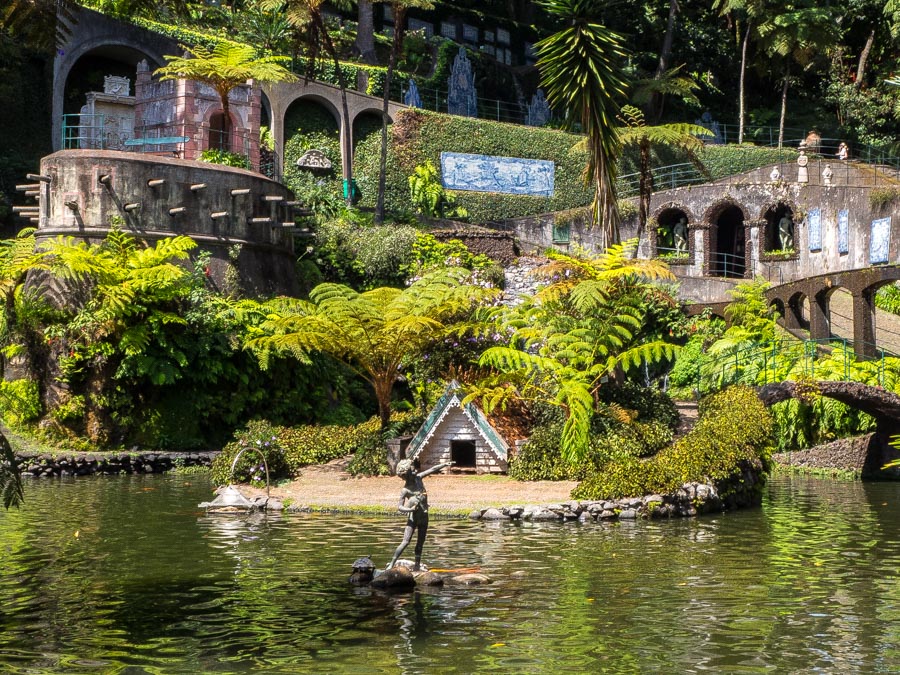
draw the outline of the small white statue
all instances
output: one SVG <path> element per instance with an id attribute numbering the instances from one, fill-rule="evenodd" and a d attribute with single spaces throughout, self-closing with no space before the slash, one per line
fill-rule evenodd
<path id="1" fill-rule="evenodd" d="M 687 220 L 685 216 L 683 216 L 675 223 L 673 230 L 675 251 L 676 255 L 688 254 L 687 227 Z"/>
<path id="2" fill-rule="evenodd" d="M 831 186 L 832 182 L 833 172 L 830 166 L 830 164 L 826 164 L 823 170 L 822 175 L 822 184 L 825 186 Z"/>
<path id="3" fill-rule="evenodd" d="M 794 226 L 792 218 L 790 214 L 786 213 L 779 221 L 779 238 L 781 249 L 786 251 L 794 249 Z"/>
<path id="4" fill-rule="evenodd" d="M 782 174 L 778 166 L 774 166 L 769 176 L 771 182 L 778 182 L 781 178 Z"/>
<path id="5" fill-rule="evenodd" d="M 798 167 L 797 182 L 800 183 L 809 183 L 808 168 L 807 168 L 809 159 L 805 153 L 805 144 L 801 143 L 799 150 L 799 156 L 797 160 Z"/>

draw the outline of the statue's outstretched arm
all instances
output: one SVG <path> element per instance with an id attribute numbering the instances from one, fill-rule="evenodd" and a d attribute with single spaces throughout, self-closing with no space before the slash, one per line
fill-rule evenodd
<path id="1" fill-rule="evenodd" d="M 436 465 L 418 474 L 419 477 L 424 477 L 440 471 L 445 468 L 446 468 L 455 464 L 455 461 L 448 461 Z"/>

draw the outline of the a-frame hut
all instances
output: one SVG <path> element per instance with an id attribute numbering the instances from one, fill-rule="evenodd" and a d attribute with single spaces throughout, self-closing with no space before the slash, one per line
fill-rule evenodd
<path id="1" fill-rule="evenodd" d="M 454 381 L 448 387 L 425 421 L 410 442 L 405 454 L 408 459 L 418 459 L 422 471 L 439 463 L 452 460 L 458 469 L 473 469 L 480 473 L 501 473 L 507 471 L 508 445 L 479 408 L 473 404 L 463 404 L 459 394 L 459 384 Z"/>

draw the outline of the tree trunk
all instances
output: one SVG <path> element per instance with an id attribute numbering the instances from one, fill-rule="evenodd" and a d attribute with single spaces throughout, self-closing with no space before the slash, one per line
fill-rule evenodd
<path id="1" fill-rule="evenodd" d="M 220 149 L 231 152 L 230 131 L 231 127 L 230 120 L 229 95 L 230 91 L 227 91 L 221 94 L 221 98 L 223 113 L 222 137 L 219 144 Z M 212 129 L 210 127 L 210 133 L 212 133 Z"/>
<path id="2" fill-rule="evenodd" d="M 739 84 L 739 118 L 738 141 L 739 144 L 743 143 L 745 114 L 745 79 L 747 52 L 751 27 L 752 22 L 748 19 L 742 45 L 742 49 Z"/>
<path id="3" fill-rule="evenodd" d="M 394 71 L 401 49 L 405 23 L 406 8 L 399 3 L 392 3 L 391 8 L 394 15 L 394 37 L 385 80 L 383 96 L 381 145 L 378 188 L 374 219 L 376 224 L 384 223 L 385 207 L 386 172 L 388 139 L 387 134 L 390 88 Z"/>
<path id="4" fill-rule="evenodd" d="M 375 49 L 374 30 L 373 7 L 371 0 L 358 0 L 358 25 L 355 46 L 364 62 L 373 65 L 377 64 L 377 55 Z"/>
<path id="5" fill-rule="evenodd" d="M 383 431 L 390 425 L 391 407 L 391 401 L 393 386 L 393 381 L 383 380 L 375 377 L 372 382 L 378 406 L 381 426 L 381 431 Z"/>
<path id="6" fill-rule="evenodd" d="M 789 62 L 785 69 L 785 73 L 782 91 L 780 120 L 779 125 L 778 148 L 782 148 L 784 137 L 784 132 L 786 113 L 786 104 L 789 82 L 790 65 Z"/>
<path id="7" fill-rule="evenodd" d="M 350 119 L 347 100 L 346 83 L 343 70 L 340 65 L 335 48 L 326 27 L 322 21 L 321 15 L 318 15 L 318 20 L 322 24 L 320 28 L 326 50 L 331 56 L 338 80 L 341 95 L 342 117 L 340 128 L 340 141 L 342 164 L 342 175 L 344 183 L 344 198 L 347 206 L 351 206 L 353 199 L 353 166 L 352 129 L 349 124 Z"/>
<path id="8" fill-rule="evenodd" d="M 651 167 L 651 150 L 649 141 L 645 138 L 639 143 L 640 171 L 640 178 L 639 191 L 640 195 L 639 204 L 639 220 L 638 239 L 640 239 L 641 233 L 646 230 L 649 214 L 653 189 L 653 179 Z"/>
<path id="9" fill-rule="evenodd" d="M 854 83 L 854 89 L 859 90 L 864 82 L 867 63 L 869 56 L 874 44 L 876 29 L 874 25 L 871 29 L 859 59 L 856 75 L 856 79 Z"/>
<path id="10" fill-rule="evenodd" d="M 654 77 L 657 80 L 661 79 L 665 73 L 669 68 L 674 37 L 674 30 L 676 15 L 680 9 L 677 0 L 670 0 L 666 31 L 660 53 L 659 62 Z M 662 113 L 663 95 L 658 92 L 653 94 L 652 103 L 654 118 L 658 123 Z"/>

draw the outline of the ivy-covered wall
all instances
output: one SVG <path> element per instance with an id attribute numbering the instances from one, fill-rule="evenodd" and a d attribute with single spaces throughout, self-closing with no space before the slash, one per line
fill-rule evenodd
<path id="1" fill-rule="evenodd" d="M 471 222 L 508 218 L 568 209 L 589 203 L 592 197 L 581 178 L 586 159 L 586 152 L 574 149 L 581 137 L 560 131 L 493 122 L 410 109 L 401 111 L 391 128 L 391 139 L 387 167 L 387 188 L 385 200 L 387 210 L 409 210 L 408 176 L 413 174 L 415 167 L 429 160 L 439 167 L 441 151 L 447 151 L 548 160 L 556 164 L 554 196 L 545 197 L 469 192 L 455 192 L 459 204 L 467 210 Z M 378 134 L 373 134 L 357 146 L 354 169 L 361 194 L 361 206 L 375 206 L 380 148 Z"/>

